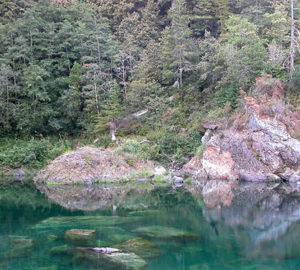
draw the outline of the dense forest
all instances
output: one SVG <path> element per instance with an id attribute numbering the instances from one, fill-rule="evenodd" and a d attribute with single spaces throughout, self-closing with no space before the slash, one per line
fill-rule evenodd
<path id="1" fill-rule="evenodd" d="M 200 144 L 201 122 L 215 122 L 226 114 L 230 114 L 238 108 L 240 95 L 252 92 L 255 79 L 265 73 L 282 80 L 288 90 L 289 100 L 297 107 L 299 103 L 300 75 L 300 3 L 296 0 L 109 0 L 89 0 L 85 1 L 65 0 L 5 0 L 0 2 L 0 131 L 1 138 L 44 138 L 53 136 L 59 138 L 77 137 L 101 138 L 100 143 L 109 144 L 109 131 L 111 124 L 143 110 L 148 110 L 144 117 L 117 131 L 118 136 L 130 134 L 148 136 L 165 147 L 159 153 L 176 154 L 172 143 L 180 146 L 185 154 L 191 152 L 194 146 Z"/>

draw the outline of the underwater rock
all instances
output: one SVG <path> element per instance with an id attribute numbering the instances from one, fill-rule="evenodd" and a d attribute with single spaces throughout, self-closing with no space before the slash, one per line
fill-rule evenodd
<path id="1" fill-rule="evenodd" d="M 134 236 L 130 234 L 126 234 L 120 233 L 122 234 L 116 233 L 118 234 L 113 234 L 109 239 L 108 238 L 109 242 L 118 244 L 119 243 L 126 241 L 133 238 Z"/>
<path id="2" fill-rule="evenodd" d="M 26 257 L 30 255 L 35 246 L 35 241 L 31 239 L 27 238 L 20 237 L 16 237 L 12 239 L 11 238 L 10 243 L 13 247 L 10 249 L 0 254 L 0 260 L 8 260 Z"/>
<path id="3" fill-rule="evenodd" d="M 89 243 L 93 240 L 95 236 L 96 230 L 87 230 L 77 229 L 67 230 L 64 237 L 66 241 L 74 244 L 78 244 Z"/>
<path id="4" fill-rule="evenodd" d="M 141 238 L 135 238 L 127 241 L 118 245 L 115 245 L 114 247 L 124 251 L 134 253 L 142 257 L 143 258 L 152 258 L 157 257 L 161 255 L 161 253 L 159 249 L 157 249 L 157 245 L 149 241 L 145 240 Z"/>
<path id="5" fill-rule="evenodd" d="M 71 247 L 70 246 L 65 244 L 65 245 L 56 246 L 50 249 L 50 254 L 53 255 L 66 255 L 70 254 L 71 250 Z"/>
<path id="6" fill-rule="evenodd" d="M 134 232 L 148 237 L 155 238 L 193 238 L 198 236 L 188 231 L 187 231 L 171 227 L 166 227 L 154 225 L 155 226 L 147 226 L 138 228 L 132 231 Z"/>
<path id="7" fill-rule="evenodd" d="M 63 217 L 52 217 L 48 218 L 33 226 L 32 229 L 37 230 L 45 230 L 54 231 L 60 228 L 71 228 L 75 226 L 82 227 L 87 226 L 87 225 L 91 228 L 95 228 L 109 226 L 114 226 L 122 224 L 127 223 L 135 222 L 141 219 L 141 217 L 136 217 L 132 216 L 132 217 L 109 216 L 67 216 Z"/>
<path id="8" fill-rule="evenodd" d="M 50 235 L 46 235 L 45 238 L 50 241 L 56 241 L 60 238 L 59 237 L 53 234 L 48 234 Z"/>
<path id="9" fill-rule="evenodd" d="M 32 239 L 20 237 L 15 237 L 17 238 L 10 239 L 10 244 L 17 247 L 22 247 L 33 248 L 35 245 L 35 241 Z"/>
<path id="10" fill-rule="evenodd" d="M 127 253 L 115 248 L 75 248 L 75 255 L 74 259 L 80 263 L 87 263 L 88 265 L 92 264 L 98 266 L 108 267 L 113 270 L 113 269 L 140 270 L 144 269 L 146 266 L 146 262 L 142 258 L 137 255 L 133 253 Z"/>

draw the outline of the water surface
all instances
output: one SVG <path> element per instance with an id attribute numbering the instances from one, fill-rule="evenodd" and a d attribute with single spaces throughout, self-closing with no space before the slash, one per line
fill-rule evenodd
<path id="1" fill-rule="evenodd" d="M 234 198 L 230 206 L 216 209 L 207 209 L 201 197 L 201 187 L 154 186 L 149 184 L 115 185 L 108 185 L 84 187 L 41 187 L 39 191 L 31 184 L 0 184 L 0 269 L 10 270 L 25 269 L 51 270 L 60 269 L 64 270 L 77 269 L 113 269 L 109 265 L 99 266 L 76 260 L 71 250 L 79 246 L 88 247 L 102 246 L 113 247 L 132 239 L 141 238 L 155 244 L 151 257 L 144 255 L 147 265 L 146 269 L 191 269 L 297 269 L 300 264 L 300 198 L 294 188 L 283 186 L 275 187 L 271 185 L 243 185 L 236 189 Z M 64 237 L 66 231 L 71 229 L 91 229 L 96 230 L 95 236 L 90 242 L 70 243 Z M 33 245 L 20 252 L 16 239 L 33 239 Z M 65 254 L 54 254 L 51 248 L 68 245 L 70 252 Z"/>

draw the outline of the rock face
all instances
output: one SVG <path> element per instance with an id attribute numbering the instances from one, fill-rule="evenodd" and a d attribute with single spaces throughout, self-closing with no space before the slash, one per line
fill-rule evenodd
<path id="1" fill-rule="evenodd" d="M 243 109 L 237 112 L 230 127 L 224 127 L 214 131 L 209 130 L 210 136 L 205 138 L 204 143 L 205 149 L 201 158 L 195 156 L 184 168 L 185 171 L 191 174 L 196 178 L 211 179 L 233 180 L 238 179 L 256 182 L 276 181 L 282 179 L 292 182 L 296 182 L 300 180 L 300 143 L 299 139 L 300 129 L 300 110 L 292 112 L 287 105 L 283 103 L 283 94 L 284 90 L 279 80 L 273 79 L 269 74 L 256 80 L 256 88 L 253 94 L 256 98 L 250 97 L 244 97 L 243 105 Z"/>
<path id="2" fill-rule="evenodd" d="M 36 177 L 37 182 L 39 180 L 49 181 L 61 184 L 74 183 L 86 183 L 88 184 L 98 180 L 111 181 L 117 180 L 137 173 L 141 170 L 154 170 L 155 168 L 154 163 L 140 159 L 133 155 L 128 153 L 117 153 L 110 149 L 104 149 L 88 147 L 83 147 L 74 151 L 66 153 L 56 158 L 56 159 L 49 163 L 47 167 L 39 172 Z"/>

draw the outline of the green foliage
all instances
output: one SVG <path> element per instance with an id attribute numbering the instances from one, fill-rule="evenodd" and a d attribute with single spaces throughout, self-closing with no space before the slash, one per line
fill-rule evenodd
<path id="1" fill-rule="evenodd" d="M 18 140 L 2 140 L 0 146 L 0 167 L 17 168 L 24 167 L 37 169 L 43 167 L 47 161 L 53 159 L 68 149 L 67 143 L 63 143 L 49 139 L 31 139 L 30 141 Z"/>
<path id="2" fill-rule="evenodd" d="M 125 141 L 125 142 L 122 146 L 121 148 L 123 152 L 137 154 L 140 150 L 140 145 L 137 141 L 133 141 L 132 139 L 132 141 L 128 140 L 129 141 Z"/>
<path id="3" fill-rule="evenodd" d="M 115 82 L 111 87 L 109 94 L 108 92 L 108 96 L 106 99 L 102 104 L 101 111 L 100 109 L 97 118 L 95 128 L 96 133 L 97 132 L 101 132 L 106 131 L 111 123 L 116 121 L 119 120 L 120 116 L 122 112 L 122 106 L 120 96 L 120 89 L 117 83 Z"/>
<path id="4" fill-rule="evenodd" d="M 290 18 L 289 5 L 280 1 L 262 0 L 258 1 L 238 0 L 233 1 L 223 0 L 142 0 L 132 1 L 122 0 L 88 1 L 18 1 L 0 2 L 0 131 L 2 136 L 23 137 L 51 136 L 59 133 L 74 136 L 89 136 L 97 134 L 98 139 L 97 146 L 112 146 L 107 132 L 113 127 L 118 137 L 136 135 L 146 136 L 151 142 L 140 145 L 123 145 L 125 152 L 132 151 L 143 157 L 166 163 L 175 158 L 180 164 L 201 145 L 200 138 L 203 132 L 201 125 L 202 121 L 215 122 L 236 110 L 239 90 L 250 91 L 256 78 L 266 72 L 286 82 L 290 42 Z M 38 140 L 33 140 L 15 149 L 25 160 L 25 166 L 40 166 L 48 157 L 50 149 L 34 148 Z M 299 55 L 295 55 L 296 70 L 293 79 L 289 84 L 288 96 L 296 108 L 299 103 L 299 74 L 298 69 Z M 147 116 L 122 129 L 116 127 L 120 120 L 128 119 L 132 113 L 148 108 Z M 3 166 L 23 166 L 21 158 L 6 149 L 1 154 Z M 180 128 L 187 128 L 184 133 Z"/>
<path id="5" fill-rule="evenodd" d="M 229 103 L 232 109 L 234 109 L 237 107 L 238 103 L 238 97 L 239 93 L 237 85 L 238 84 L 234 82 L 230 82 L 232 83 L 222 86 L 222 87 L 216 94 L 215 96 L 216 104 L 221 107 L 224 107 L 225 105 L 225 104 Z"/>
<path id="6" fill-rule="evenodd" d="M 183 88 L 183 74 L 187 72 L 192 69 L 193 59 L 195 52 L 195 48 L 192 36 L 192 32 L 188 25 L 189 25 L 189 20 L 186 8 L 185 1 L 181 0 L 174 0 L 174 7 L 170 11 L 170 18 L 172 22 L 170 27 L 166 28 L 163 38 L 163 44 L 164 66 L 163 75 L 167 83 L 175 84 L 177 88 Z"/>
<path id="7" fill-rule="evenodd" d="M 10 72 L 2 73 L 3 81 L 8 78 L 9 86 L 13 91 L 13 97 L 0 90 L 0 100 L 5 96 L 8 106 L 14 108 L 9 110 L 8 120 L 2 125 L 3 130 L 10 128 L 12 132 L 24 135 L 49 134 L 67 130 L 71 133 L 89 123 L 91 114 L 99 111 L 100 102 L 97 98 L 101 93 L 105 92 L 112 72 L 111 66 L 116 48 L 110 34 L 108 27 L 92 6 L 76 2 L 72 5 L 64 7 L 49 3 L 45 0 L 40 2 L 30 9 L 26 10 L 22 18 L 1 27 L 0 44 L 1 60 Z"/>
<path id="8" fill-rule="evenodd" d="M 152 159 L 159 161 L 165 164 L 169 162 L 172 155 L 174 155 L 177 162 L 181 163 L 185 161 L 185 156 L 189 156 L 189 155 L 193 154 L 194 149 L 201 144 L 201 135 L 199 132 L 195 132 L 186 136 L 178 135 L 178 133 L 170 132 L 163 130 L 152 133 L 153 134 L 149 134 L 148 139 L 156 145 L 156 152 L 151 154 L 153 154 Z"/>
<path id="9" fill-rule="evenodd" d="M 238 88 L 246 90 L 250 88 L 256 77 L 260 76 L 265 71 L 266 67 L 267 53 L 264 47 L 262 39 L 258 36 L 257 27 L 245 19 L 238 16 L 232 16 L 226 21 L 225 25 L 226 31 L 222 37 L 224 40 L 222 52 L 227 68 L 226 75 L 223 81 L 225 81 L 225 85 L 236 83 Z M 230 92 L 229 95 L 233 95 Z"/>

